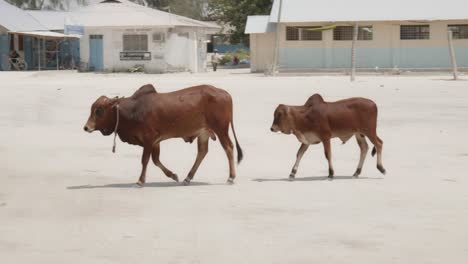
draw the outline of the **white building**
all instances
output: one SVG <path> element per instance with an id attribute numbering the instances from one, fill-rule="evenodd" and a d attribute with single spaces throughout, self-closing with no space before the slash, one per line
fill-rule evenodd
<path id="1" fill-rule="evenodd" d="M 79 33 L 83 35 L 80 40 L 80 58 L 84 68 L 89 70 L 110 72 L 119 71 L 126 71 L 137 66 L 142 67 L 145 72 L 155 73 L 177 71 L 186 71 L 197 72 L 206 70 L 206 48 L 207 34 L 213 34 L 219 30 L 218 26 L 161 11 L 132 3 L 126 0 L 108 0 L 82 8 L 72 12 L 67 16 L 65 30 L 66 32 L 75 34 Z"/>
<path id="2" fill-rule="evenodd" d="M 460 67 L 468 68 L 468 0 L 430 0 L 400 0 L 386 1 L 364 0 L 347 1 L 337 0 L 320 1 L 302 0 L 275 0 L 269 16 L 249 16 L 245 33 L 250 34 L 251 64 L 252 71 L 264 71 L 273 64 L 278 32 L 279 44 L 278 63 L 280 70 L 337 69 L 345 69 L 351 67 L 351 47 L 354 25 L 358 23 L 359 29 L 356 60 L 358 69 L 402 68 L 411 69 L 446 69 L 451 67 L 448 45 L 448 29 L 453 32 L 455 54 Z M 282 7 L 280 12 L 280 2 L 282 2 Z"/>

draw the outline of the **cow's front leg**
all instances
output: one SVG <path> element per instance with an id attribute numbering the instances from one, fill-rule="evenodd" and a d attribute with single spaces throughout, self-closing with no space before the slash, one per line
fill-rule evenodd
<path id="1" fill-rule="evenodd" d="M 152 159 L 155 165 L 161 169 L 166 176 L 172 179 L 177 182 L 179 182 L 178 176 L 174 173 L 165 167 L 161 162 L 159 158 L 160 154 L 160 147 L 159 142 L 153 144 L 152 157 Z"/>
<path id="2" fill-rule="evenodd" d="M 147 167 L 151 154 L 152 147 L 150 146 L 145 146 L 143 150 L 142 158 L 141 163 L 142 161 L 142 169 L 140 177 L 137 183 L 139 186 L 143 186 L 145 184 L 146 180 L 146 173 Z"/>
<path id="3" fill-rule="evenodd" d="M 309 146 L 308 144 L 302 144 L 299 149 L 296 156 L 296 161 L 294 165 L 290 175 L 289 178 L 290 181 L 293 181 L 295 177 L 298 167 L 302 158 L 304 154 L 307 150 Z"/>
<path id="4" fill-rule="evenodd" d="M 334 173 L 333 165 L 332 164 L 332 160 L 331 147 L 330 138 L 325 138 L 327 139 L 323 139 L 322 142 L 324 147 L 325 157 L 327 158 L 329 166 L 329 173 L 328 177 L 329 179 L 333 179 Z"/>

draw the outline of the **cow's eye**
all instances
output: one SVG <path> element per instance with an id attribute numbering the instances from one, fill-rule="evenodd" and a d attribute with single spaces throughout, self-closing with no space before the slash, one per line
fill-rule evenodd
<path id="1" fill-rule="evenodd" d="M 95 111 L 95 115 L 98 117 L 101 117 L 102 116 L 104 111 L 102 107 L 98 107 Z"/>

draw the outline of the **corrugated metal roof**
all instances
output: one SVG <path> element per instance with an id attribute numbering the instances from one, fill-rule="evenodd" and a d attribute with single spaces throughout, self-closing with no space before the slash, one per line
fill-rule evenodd
<path id="1" fill-rule="evenodd" d="M 3 0 L 0 0 L 0 25 L 10 31 L 24 31 L 47 30 L 47 28 L 41 24 L 34 18 L 29 14 L 23 10 L 12 5 Z"/>
<path id="2" fill-rule="evenodd" d="M 433 1 L 423 0 L 355 0 L 351 1 L 335 0 L 320 1 L 304 0 L 283 0 L 282 9 L 281 22 L 330 22 L 363 21 L 382 21 L 435 20 L 447 20 L 468 19 L 468 0 L 437 0 Z M 274 0 L 273 6 L 270 16 L 270 22 L 278 22 L 279 0 Z"/>
<path id="3" fill-rule="evenodd" d="M 29 10 L 27 12 L 48 29 L 51 30 L 64 30 L 65 20 L 66 18 L 69 14 L 69 12 L 50 11 L 34 10 L 33 11 Z"/>
<path id="4" fill-rule="evenodd" d="M 138 27 L 149 26 L 173 27 L 175 26 L 198 27 L 211 28 L 218 29 L 219 27 L 210 23 L 199 21 L 185 17 L 176 15 L 136 4 L 126 0 L 122 0 L 103 3 L 103 2 L 81 8 L 70 13 L 66 23 L 70 25 L 79 25 L 91 27 L 111 27 L 140 26 Z"/>
<path id="5" fill-rule="evenodd" d="M 275 32 L 276 30 L 276 24 L 274 23 L 270 23 L 269 20 L 269 16 L 248 16 L 245 31 L 246 34 L 260 33 Z"/>

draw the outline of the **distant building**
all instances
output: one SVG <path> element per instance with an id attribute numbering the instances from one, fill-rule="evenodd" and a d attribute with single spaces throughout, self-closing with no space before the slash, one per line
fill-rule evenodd
<path id="1" fill-rule="evenodd" d="M 27 12 L 10 4 L 3 0 L 0 0 L 0 70 L 11 70 L 11 65 L 9 58 L 11 52 L 15 51 L 19 54 L 20 58 L 26 62 L 27 69 L 31 70 L 48 69 L 62 69 L 66 63 L 68 66 L 71 60 L 70 42 L 77 36 L 69 36 L 56 32 L 50 31 L 48 27 L 39 22 L 37 19 Z"/>
<path id="2" fill-rule="evenodd" d="M 80 40 L 80 56 L 83 70 L 114 72 L 125 71 L 139 67 L 146 72 L 159 73 L 177 71 L 188 71 L 195 72 L 206 71 L 206 49 L 207 35 L 215 33 L 219 30 L 218 26 L 135 4 L 126 0 L 107 0 L 100 3 L 81 8 L 70 13 L 66 20 L 65 32 L 83 35 Z"/>
<path id="3" fill-rule="evenodd" d="M 279 8 L 280 0 L 275 0 L 269 16 L 248 16 L 245 33 L 250 34 L 251 64 L 252 71 L 263 71 L 272 65 L 275 52 L 277 26 L 279 29 L 279 67 L 283 70 L 335 69 L 349 68 L 351 64 L 351 45 L 354 25 L 358 22 L 359 28 L 357 47 L 357 67 L 363 69 L 387 68 L 434 69 L 443 69 L 450 68 L 447 34 L 450 29 L 453 33 L 455 52 L 459 67 L 468 67 L 468 1 L 464 0 L 429 1 L 423 0 L 400 0 L 386 1 L 364 0 L 349 1 L 335 0 L 321 1 L 299 0 L 283 0 L 280 21 L 278 25 Z"/>

